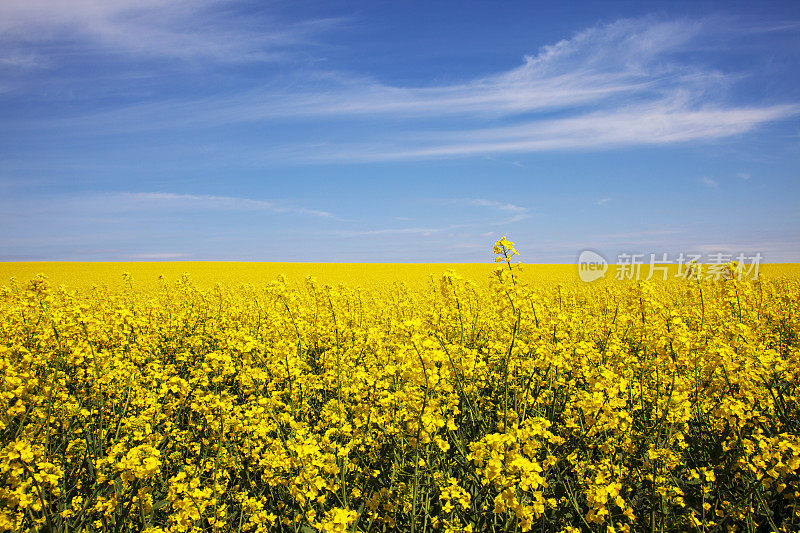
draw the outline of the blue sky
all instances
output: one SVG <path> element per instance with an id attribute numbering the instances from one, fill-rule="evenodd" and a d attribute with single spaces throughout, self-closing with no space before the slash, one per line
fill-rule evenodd
<path id="1" fill-rule="evenodd" d="M 618 253 L 761 253 L 767 261 L 800 261 L 800 2 L 777 2 L 259 2 L 214 0 L 30 0 L 0 3 L 0 260 L 217 260 L 379 262 L 489 262 L 492 242 L 505 233 L 517 243 L 524 262 L 572 263 L 582 249 L 594 249 L 612 260 Z"/>

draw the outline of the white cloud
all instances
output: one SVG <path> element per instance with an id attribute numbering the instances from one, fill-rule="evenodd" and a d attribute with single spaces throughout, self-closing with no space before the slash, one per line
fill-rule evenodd
<path id="1" fill-rule="evenodd" d="M 388 85 L 368 76 L 336 71 L 304 73 L 286 89 L 254 90 L 242 93 L 180 102 L 165 101 L 136 106 L 95 116 L 95 120 L 115 123 L 126 119 L 155 128 L 174 123 L 176 111 L 184 122 L 194 124 L 210 124 L 248 122 L 284 117 L 299 118 L 379 116 L 406 118 L 489 115 L 510 116 L 539 111 L 608 103 L 615 98 L 654 99 L 680 91 L 696 95 L 730 81 L 720 72 L 680 64 L 669 59 L 702 30 L 700 23 L 635 19 L 589 28 L 553 45 L 542 47 L 536 55 L 525 56 L 519 67 L 454 84 L 410 87 Z M 116 8 L 98 8 L 103 2 L 88 2 L 98 14 L 91 18 L 105 19 L 135 4 L 134 0 L 126 0 Z M 131 29 L 130 39 L 137 43 L 148 40 Z M 214 44 L 215 39 L 202 38 L 202 42 Z M 180 51 L 180 45 L 166 48 Z M 41 4 L 54 0 L 36 0 Z M 229 55 L 224 46 L 220 53 Z"/>
<path id="2" fill-rule="evenodd" d="M 325 129 L 334 140 L 302 140 L 303 145 L 263 146 L 256 137 L 252 147 L 236 146 L 239 152 L 250 149 L 261 160 L 364 161 L 458 157 L 507 153 L 514 154 L 559 150 L 613 149 L 617 147 L 713 141 L 747 133 L 765 124 L 790 118 L 800 113 L 800 105 L 793 103 L 745 106 L 728 104 L 725 94 L 742 74 L 725 74 L 692 61 L 689 54 L 707 30 L 703 22 L 644 18 L 623 20 L 586 29 L 524 58 L 518 67 L 453 84 L 394 86 L 368 76 L 339 72 L 298 72 L 282 87 L 276 82 L 236 94 L 214 95 L 188 101 L 158 100 L 80 117 L 47 119 L 46 124 L 28 120 L 16 125 L 20 128 L 65 128 L 91 135 L 164 129 L 208 128 L 288 119 L 301 130 L 308 121 L 330 120 Z M 168 21 L 224 4 L 223 0 L 204 0 L 200 5 L 184 0 L 165 4 L 163 0 L 104 2 L 100 0 L 75 0 L 80 15 L 75 23 L 65 7 L 53 7 L 59 27 L 75 24 L 97 37 L 108 34 L 121 43 L 185 51 L 190 54 L 230 56 L 230 47 L 250 46 L 249 28 L 229 32 L 223 24 L 212 24 L 212 34 L 183 35 L 179 29 L 161 36 L 138 35 L 136 25 L 155 17 Z M 39 20 L 55 0 L 33 0 L 32 7 L 5 8 L 14 18 Z M 299 38 L 291 27 L 265 39 L 275 43 L 291 43 Z M 391 128 L 369 128 L 388 119 L 394 121 Z M 367 127 L 353 127 L 351 120 L 367 122 Z M 499 126 L 486 128 L 487 118 Z"/>
<path id="3" fill-rule="evenodd" d="M 308 42 L 309 37 L 334 21 L 320 20 L 289 24 L 262 18 L 248 24 L 232 15 L 236 8 L 236 2 L 232 0 L 13 0 L 0 2 L 0 44 L 5 44 L 4 61 L 19 56 L 19 51 L 35 44 L 57 42 L 100 49 L 105 52 L 175 57 L 186 59 L 201 58 L 230 62 L 273 59 L 283 53 L 285 48 Z"/>
<path id="4" fill-rule="evenodd" d="M 411 235 L 430 236 L 456 230 L 468 228 L 480 228 L 504 226 L 530 218 L 531 214 L 527 208 L 508 203 L 480 198 L 471 198 L 469 199 L 451 199 L 433 200 L 438 205 L 447 206 L 451 205 L 465 207 L 486 207 L 496 212 L 494 217 L 485 217 L 478 221 L 473 217 L 467 217 L 463 212 L 460 216 L 465 222 L 455 223 L 434 227 L 416 227 L 346 230 L 337 230 L 330 233 L 344 237 L 394 235 Z M 490 236 L 495 233 L 490 231 L 477 234 L 480 237 Z M 457 214 L 448 213 L 448 219 L 459 218 Z M 456 236 L 461 237 L 471 236 L 474 234 L 462 234 Z M 396 220 L 403 220 L 403 217 L 396 217 Z M 504 216 L 498 218 L 498 214 Z"/>
<path id="5" fill-rule="evenodd" d="M 611 97 L 670 93 L 677 87 L 701 90 L 727 81 L 725 76 L 715 71 L 706 71 L 669 61 L 669 54 L 677 51 L 701 31 L 701 23 L 675 21 L 661 22 L 645 19 L 619 21 L 587 29 L 553 45 L 542 47 L 536 55 L 525 56 L 522 65 L 510 70 L 451 85 L 416 87 L 389 86 L 368 78 L 337 73 L 329 73 L 325 91 L 280 95 L 282 106 L 277 109 L 265 104 L 265 112 L 296 116 L 383 114 L 395 116 L 488 114 L 495 115 L 510 115 L 564 107 L 597 103 Z"/>
<path id="6" fill-rule="evenodd" d="M 498 201 L 479 198 L 472 198 L 470 199 L 447 199 L 442 202 L 446 204 L 453 204 L 466 206 L 485 207 L 493 208 L 503 211 L 517 213 L 527 213 L 529 209 L 519 206 L 513 204 L 500 202 Z"/>
<path id="7" fill-rule="evenodd" d="M 714 189 L 718 188 L 718 183 L 714 180 L 708 177 L 704 176 L 699 179 L 699 182 L 706 187 Z"/>
<path id="8" fill-rule="evenodd" d="M 668 104 L 659 104 L 594 113 L 559 119 L 530 121 L 520 125 L 489 129 L 452 132 L 440 132 L 435 135 L 423 134 L 418 136 L 441 139 L 438 143 L 430 142 L 423 146 L 411 142 L 372 149 L 364 145 L 355 145 L 319 154 L 320 159 L 354 159 L 368 160 L 416 159 L 478 155 L 490 153 L 524 153 L 561 150 L 588 149 L 606 149 L 625 146 L 670 144 L 721 139 L 745 133 L 765 123 L 793 116 L 800 112 L 800 106 L 784 105 L 760 108 L 705 108 L 696 110 L 679 108 Z"/>
<path id="9" fill-rule="evenodd" d="M 603 197 L 605 198 L 601 198 L 595 201 L 595 204 L 599 206 L 603 206 L 607 204 L 611 201 L 611 198 L 607 197 Z"/>
<path id="10" fill-rule="evenodd" d="M 206 195 L 179 194 L 158 192 L 143 192 L 141 193 L 115 193 L 98 197 L 118 209 L 177 209 L 182 208 L 206 210 L 264 210 L 279 213 L 289 213 L 327 218 L 338 218 L 326 211 L 288 206 L 277 202 L 238 197 Z"/>
<path id="11" fill-rule="evenodd" d="M 424 228 L 420 227 L 400 228 L 391 228 L 368 230 L 343 230 L 331 231 L 332 234 L 349 237 L 362 236 L 395 235 L 416 235 L 429 236 L 432 234 L 455 228 L 459 226 L 449 226 L 442 228 Z"/>
<path id="12" fill-rule="evenodd" d="M 751 176 L 749 173 L 741 172 L 737 174 L 737 177 L 742 180 L 748 180 L 752 177 Z"/>
<path id="13" fill-rule="evenodd" d="M 468 206 L 485 207 L 497 210 L 503 213 L 508 213 L 512 215 L 508 218 L 497 220 L 488 221 L 487 225 L 502 225 L 509 224 L 530 218 L 531 214 L 528 208 L 509 203 L 500 202 L 495 200 L 491 200 L 479 198 L 474 198 L 470 199 L 453 199 L 445 200 L 444 203 Z"/>
<path id="14" fill-rule="evenodd" d="M 28 217 L 41 215 L 72 216 L 93 216 L 104 217 L 115 215 L 151 212 L 177 213 L 183 211 L 262 211 L 280 214 L 289 214 L 333 220 L 342 220 L 330 212 L 293 205 L 285 201 L 265 200 L 227 196 L 180 194 L 160 192 L 116 192 L 114 193 L 95 193 L 62 197 L 43 197 L 26 205 L 24 210 L 16 211 L 13 204 L 7 202 L 0 206 L 8 213 L 21 217 Z"/>

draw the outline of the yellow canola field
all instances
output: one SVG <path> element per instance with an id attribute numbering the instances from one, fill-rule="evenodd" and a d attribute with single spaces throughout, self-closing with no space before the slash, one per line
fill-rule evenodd
<path id="1" fill-rule="evenodd" d="M 194 284 L 202 288 L 210 288 L 219 283 L 229 286 L 239 284 L 265 284 L 283 275 L 290 284 L 303 284 L 307 276 L 312 276 L 324 284 L 360 287 L 389 284 L 398 282 L 417 287 L 428 284 L 432 277 L 436 278 L 450 270 L 481 285 L 487 285 L 493 264 L 432 264 L 352 263 L 274 263 L 252 262 L 86 262 L 82 263 L 60 262 L 0 263 L 0 280 L 6 282 L 14 277 L 20 280 L 28 280 L 43 273 L 54 286 L 64 284 L 72 288 L 85 289 L 97 285 L 105 285 L 113 289 L 121 286 L 124 272 L 131 275 L 137 287 L 149 290 L 160 287 L 161 281 L 174 282 L 189 273 Z M 573 265 L 525 265 L 522 276 L 529 277 L 534 275 L 549 280 L 577 281 L 577 268 Z"/>
<path id="2" fill-rule="evenodd" d="M 137 288 L 149 290 L 158 288 L 161 284 L 159 278 L 171 283 L 177 281 L 187 273 L 198 288 L 211 288 L 218 282 L 229 286 L 239 284 L 265 284 L 283 274 L 290 284 L 302 284 L 307 276 L 314 276 L 320 283 L 334 285 L 343 284 L 351 288 L 399 282 L 418 288 L 451 270 L 481 286 L 487 286 L 493 269 L 493 264 L 463 263 L 454 264 L 434 263 L 429 264 L 353 263 L 206 262 L 0 262 L 0 283 L 7 283 L 12 277 L 18 280 L 29 280 L 43 273 L 54 287 L 63 284 L 75 290 L 105 285 L 113 289 L 122 286 L 122 275 L 129 272 Z M 580 283 L 577 264 L 524 264 L 518 274 L 523 281 L 534 283 L 562 282 L 569 285 Z M 760 274 L 769 278 L 789 278 L 800 279 L 800 263 L 795 263 L 761 264 Z M 617 273 L 617 267 L 612 264 L 603 279 L 612 281 Z M 677 265 L 670 265 L 668 277 L 673 278 L 678 272 Z M 642 280 L 649 274 L 649 263 L 641 266 Z M 658 271 L 653 274 L 658 279 L 664 276 Z"/>
<path id="3" fill-rule="evenodd" d="M 230 271 L 172 278 L 177 269 L 158 282 L 159 263 L 137 266 L 112 289 L 72 290 L 87 280 L 59 270 L 31 279 L 16 271 L 18 280 L 0 288 L 0 403 L 0 530 L 13 531 L 295 532 L 396 531 L 797 531 L 800 526 L 800 412 L 797 407 L 800 355 L 800 281 L 792 276 L 766 275 L 757 281 L 739 281 L 733 272 L 719 280 L 693 278 L 643 282 L 545 283 L 503 260 L 490 280 L 487 266 L 477 283 L 452 271 L 428 276 L 431 266 L 407 267 L 417 284 L 394 283 L 398 273 L 387 267 L 362 286 L 344 270 L 326 279 L 278 278 L 262 266 L 231 266 Z M 116 265 L 96 267 L 92 281 L 109 281 L 119 273 Z M 495 249 L 501 259 L 511 258 L 513 244 L 501 239 Z"/>

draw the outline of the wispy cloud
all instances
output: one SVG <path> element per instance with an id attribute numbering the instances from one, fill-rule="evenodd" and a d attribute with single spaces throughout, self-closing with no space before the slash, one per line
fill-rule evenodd
<path id="1" fill-rule="evenodd" d="M 745 73 L 723 73 L 688 60 L 685 52 L 698 45 L 705 29 L 703 22 L 641 18 L 592 27 L 528 56 L 519 67 L 456 84 L 414 87 L 392 86 L 365 76 L 339 72 L 300 72 L 286 88 L 253 88 L 245 92 L 177 101 L 163 100 L 77 117 L 48 119 L 46 127 L 77 129 L 90 135 L 149 130 L 199 128 L 283 120 L 294 120 L 301 129 L 307 120 L 329 120 L 333 139 L 297 146 L 253 146 L 263 158 L 311 161 L 372 161 L 452 157 L 561 150 L 610 149 L 623 146 L 654 145 L 720 140 L 747 133 L 767 123 L 784 120 L 800 115 L 800 105 L 793 102 L 743 106 L 727 102 L 728 91 Z M 389 118 L 395 122 L 393 128 L 370 128 Z M 27 121 L 19 128 L 40 128 L 45 125 Z M 363 121 L 367 127 L 352 128 L 352 120 Z M 486 118 L 492 118 L 498 126 L 486 129 Z"/>
<path id="2" fill-rule="evenodd" d="M 781 105 L 758 108 L 712 108 L 690 109 L 665 102 L 587 114 L 561 119 L 528 121 L 522 124 L 498 128 L 454 132 L 420 133 L 418 137 L 430 141 L 424 145 L 415 140 L 384 146 L 362 144 L 342 147 L 318 154 L 321 160 L 350 159 L 369 161 L 381 160 L 420 159 L 480 155 L 490 153 L 524 153 L 584 149 L 606 149 L 642 145 L 665 145 L 695 141 L 712 141 L 746 133 L 765 123 L 784 119 L 800 114 L 800 105 Z M 430 142 L 435 137 L 439 142 Z"/>
<path id="3" fill-rule="evenodd" d="M 266 200 L 227 196 L 180 194 L 161 192 L 114 192 L 40 198 L 26 206 L 24 210 L 17 211 L 12 203 L 5 205 L 4 209 L 10 216 L 29 217 L 38 213 L 47 215 L 104 216 L 111 214 L 128 214 L 158 212 L 175 213 L 190 211 L 260 211 L 281 214 L 288 214 L 333 220 L 342 220 L 330 212 L 293 205 L 286 201 Z"/>
<path id="4" fill-rule="evenodd" d="M 603 197 L 605 198 L 601 198 L 595 201 L 595 204 L 599 206 L 603 206 L 607 204 L 611 201 L 611 198 L 607 197 Z"/>
<path id="5" fill-rule="evenodd" d="M 492 209 L 498 211 L 504 215 L 510 214 L 512 216 L 498 220 L 487 220 L 485 224 L 492 225 L 502 225 L 514 223 L 531 217 L 530 208 L 519 206 L 514 204 L 480 198 L 469 198 L 467 199 L 448 199 L 441 201 L 444 204 L 458 205 L 472 207 L 483 207 Z"/>
<path id="6" fill-rule="evenodd" d="M 286 205 L 275 201 L 271 201 L 238 197 L 206 195 L 178 194 L 159 192 L 144 192 L 132 193 L 124 192 L 122 193 L 114 193 L 91 198 L 101 198 L 113 205 L 115 209 L 152 209 L 156 208 L 171 209 L 222 210 L 263 210 L 278 213 L 287 213 L 335 219 L 337 218 L 330 212 Z"/>
<path id="7" fill-rule="evenodd" d="M 446 199 L 428 200 L 442 206 L 489 208 L 490 212 L 494 212 L 494 216 L 490 215 L 483 215 L 476 221 L 474 216 L 464 213 L 448 213 L 448 220 L 463 220 L 463 222 L 447 224 L 438 226 L 368 229 L 346 230 L 337 230 L 330 233 L 342 236 L 350 236 L 411 235 L 430 236 L 467 228 L 479 228 L 505 226 L 530 218 L 531 214 L 528 208 L 498 201 L 480 198 L 454 198 Z M 476 236 L 484 237 L 494 234 L 493 232 L 484 232 Z M 475 236 L 472 234 L 465 234 L 458 237 Z M 403 220 L 403 217 L 396 217 L 396 220 Z"/>
<path id="8" fill-rule="evenodd" d="M 446 227 L 432 227 L 428 228 L 422 227 L 394 228 L 355 230 L 336 230 L 331 232 L 331 234 L 348 237 L 363 236 L 396 235 L 416 235 L 427 236 L 444 231 L 455 229 L 462 226 L 451 225 Z"/>
<path id="9" fill-rule="evenodd" d="M 0 54 L 0 62 L 16 62 L 20 67 L 39 63 L 31 49 L 37 44 L 60 43 L 73 49 L 96 49 L 108 53 L 119 53 L 187 59 L 201 58 L 227 62 L 279 59 L 290 47 L 307 44 L 312 37 L 336 21 L 327 19 L 290 23 L 263 16 L 248 23 L 247 18 L 237 14 L 237 2 L 229 0 L 27 0 L 0 2 L 0 40 L 6 52 Z"/>
<path id="10" fill-rule="evenodd" d="M 465 199 L 446 199 L 441 202 L 444 204 L 481 207 L 487 207 L 496 209 L 502 211 L 517 213 L 528 213 L 528 208 L 508 203 L 480 198 L 467 198 Z"/>
<path id="11" fill-rule="evenodd" d="M 24 200 L 0 196 L 0 210 L 4 215 L 0 224 L 0 254 L 26 252 L 29 258 L 39 257 L 69 260 L 91 257 L 108 260 L 160 260 L 232 258 L 291 256 L 280 243 L 290 236 L 302 231 L 316 234 L 345 222 L 326 211 L 309 208 L 295 202 L 228 196 L 181 194 L 158 192 L 116 192 L 112 193 L 82 193 L 30 196 Z"/>
<path id="12" fill-rule="evenodd" d="M 718 188 L 718 183 L 714 180 L 708 177 L 704 176 L 699 179 L 699 182 L 706 187 L 711 189 L 715 189 Z"/>
<path id="13" fill-rule="evenodd" d="M 702 24 L 694 22 L 637 19 L 589 28 L 553 45 L 542 47 L 536 55 L 525 56 L 521 65 L 513 69 L 450 85 L 410 87 L 388 85 L 366 75 L 337 71 L 305 72 L 286 89 L 252 90 L 248 92 L 182 101 L 177 110 L 182 116 L 188 115 L 193 124 L 208 124 L 250 122 L 271 118 L 386 116 L 397 118 L 488 115 L 503 116 L 600 103 L 611 97 L 651 97 L 671 93 L 678 89 L 702 92 L 717 85 L 729 83 L 728 77 L 718 72 L 699 69 L 670 61 L 669 55 L 677 51 L 701 31 Z M 96 116 L 97 120 L 119 120 L 131 116 L 147 119 L 140 121 L 157 128 L 174 118 L 176 101 L 165 101 L 136 106 Z M 92 7 L 101 13 L 94 18 L 108 19 L 108 12 L 117 13 L 126 11 L 125 3 L 136 4 L 131 0 L 126 0 L 113 9 Z M 133 31 L 131 39 L 143 40 Z"/>
<path id="14" fill-rule="evenodd" d="M 252 95 L 253 99 L 267 97 L 263 110 L 269 114 L 315 117 L 329 115 L 386 115 L 405 117 L 440 115 L 509 115 L 597 103 L 616 96 L 665 94 L 679 88 L 701 91 L 718 84 L 728 83 L 727 77 L 719 72 L 702 70 L 670 61 L 669 55 L 678 51 L 702 30 L 702 24 L 694 22 L 639 19 L 621 21 L 587 29 L 553 45 L 543 47 L 536 55 L 525 56 L 522 65 L 510 70 L 452 85 L 417 87 L 390 86 L 363 76 L 328 72 L 325 91 L 275 95 L 282 99 L 282 107 L 270 106 L 269 95 Z M 249 110 L 254 102 L 243 102 Z"/>

